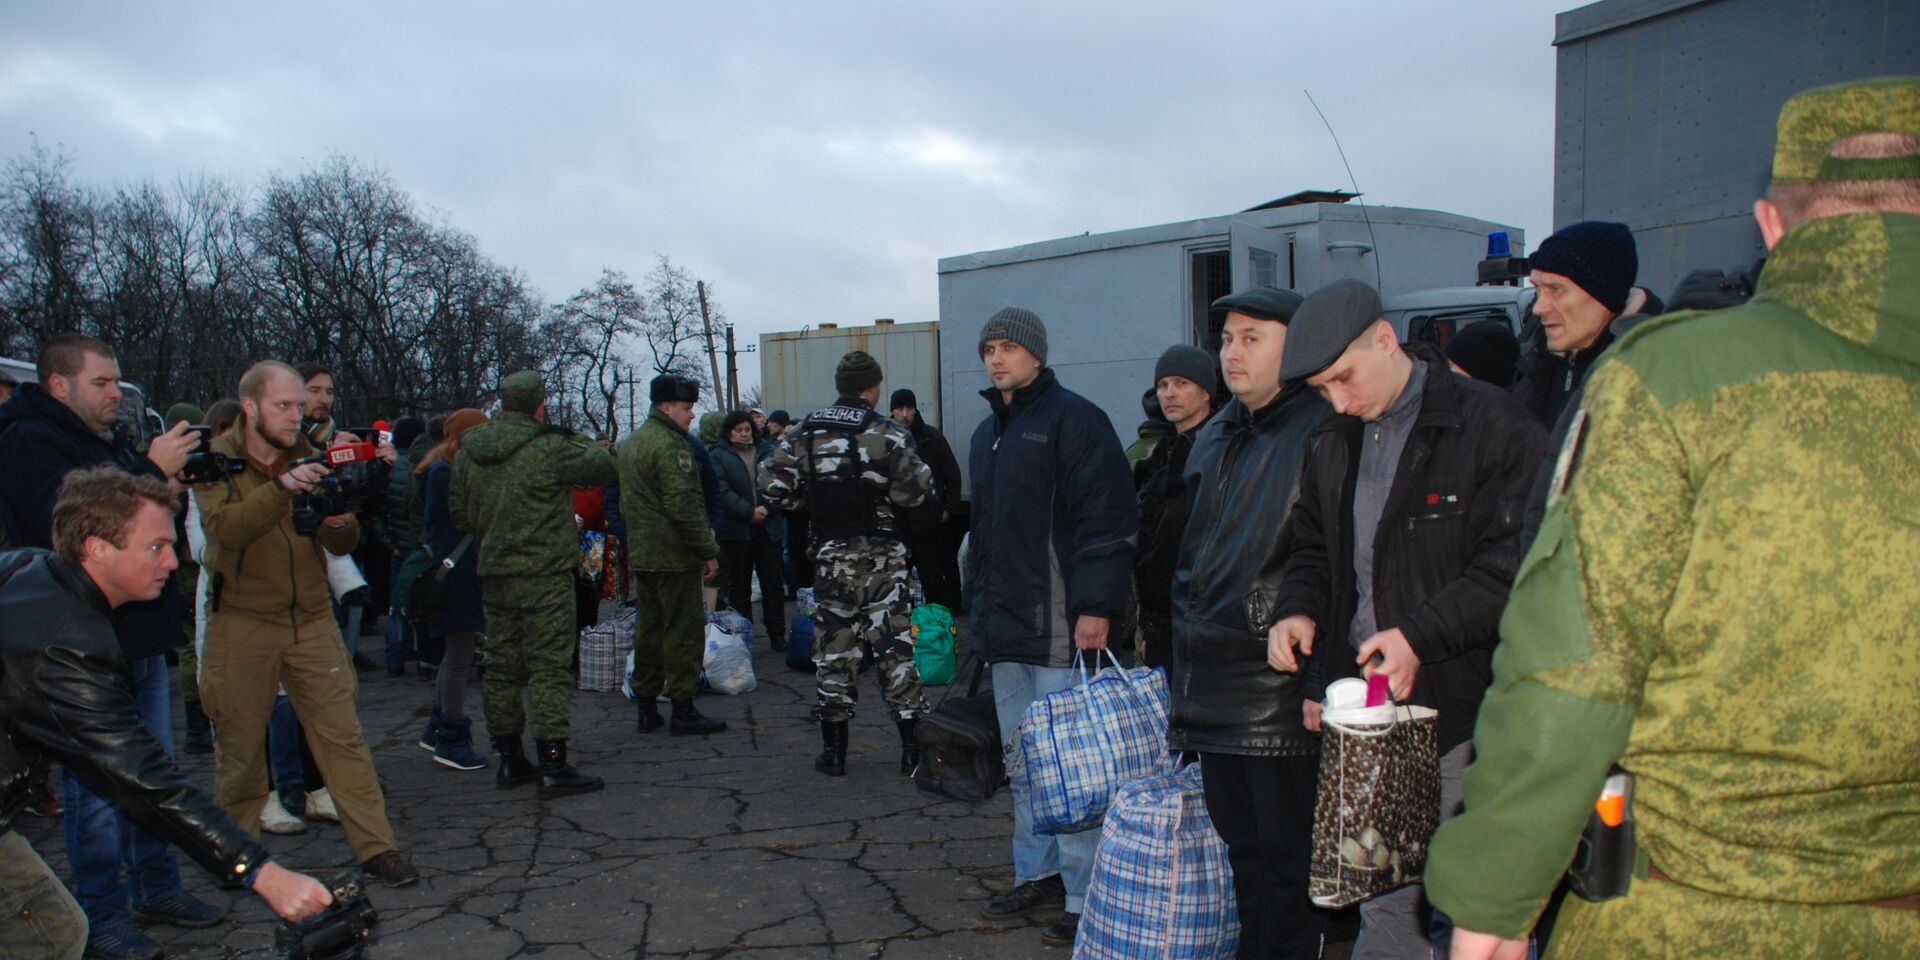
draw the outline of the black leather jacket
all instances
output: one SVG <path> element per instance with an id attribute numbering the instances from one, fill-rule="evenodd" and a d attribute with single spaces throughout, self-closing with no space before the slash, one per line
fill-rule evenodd
<path id="1" fill-rule="evenodd" d="M 53 759 L 111 800 L 144 828 L 178 848 L 217 876 L 239 880 L 260 864 L 267 852 L 171 762 L 136 713 L 133 687 L 114 630 L 109 603 L 83 570 L 45 550 L 25 549 L 0 553 L 0 733 L 0 832 L 10 828 L 14 816 L 26 805 L 26 782 Z"/>
<path id="2" fill-rule="evenodd" d="M 1266 663 L 1266 640 L 1248 619 L 1244 598 L 1263 561 L 1273 551 L 1293 501 L 1308 434 L 1330 413 L 1329 405 L 1302 382 L 1283 391 L 1273 402 L 1251 413 L 1235 398 L 1198 431 L 1184 471 L 1191 507 L 1173 580 L 1173 638 L 1169 678 L 1172 695 L 1168 742 L 1173 749 L 1257 756 L 1302 756 L 1317 751 L 1317 737 L 1303 729 L 1298 675 L 1275 672 Z"/>

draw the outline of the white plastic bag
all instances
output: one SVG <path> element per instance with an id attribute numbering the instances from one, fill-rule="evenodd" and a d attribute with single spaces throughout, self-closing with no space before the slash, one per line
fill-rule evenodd
<path id="1" fill-rule="evenodd" d="M 749 649 L 739 636 L 727 632 L 716 625 L 709 625 L 707 629 L 703 668 L 704 679 L 711 688 L 722 693 L 736 695 L 752 691 L 757 685 Z"/>

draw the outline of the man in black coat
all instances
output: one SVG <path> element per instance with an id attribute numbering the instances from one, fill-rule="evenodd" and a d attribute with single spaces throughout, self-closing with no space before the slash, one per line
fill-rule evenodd
<path id="1" fill-rule="evenodd" d="M 1303 726 L 1298 676 L 1272 670 L 1244 600 L 1248 588 L 1279 535 L 1291 505 L 1308 434 L 1329 412 L 1326 402 L 1302 382 L 1283 383 L 1280 376 L 1291 320 L 1302 298 L 1292 291 L 1260 287 L 1216 300 L 1212 309 L 1225 314 L 1220 359 L 1233 398 L 1197 433 L 1181 479 L 1192 501 L 1171 582 L 1170 748 L 1199 753 L 1208 813 L 1228 848 L 1241 920 L 1241 956 L 1317 958 L 1327 918 L 1312 908 L 1307 889 L 1318 742 Z"/>
<path id="2" fill-rule="evenodd" d="M 1172 633 L 1172 587 L 1182 538 L 1188 523 L 1191 489 L 1184 476 L 1196 435 L 1213 413 L 1213 396 L 1219 389 L 1218 363 L 1205 351 L 1185 343 L 1165 349 L 1156 363 L 1154 398 L 1169 433 L 1153 444 L 1151 452 L 1133 468 L 1140 519 L 1140 541 L 1134 564 L 1134 586 L 1137 602 L 1142 664 L 1151 667 L 1167 666 Z"/>
<path id="3" fill-rule="evenodd" d="M 962 612 L 958 565 L 959 538 L 953 534 L 954 520 L 960 509 L 962 480 L 960 468 L 947 440 L 938 428 L 926 422 L 917 408 L 917 397 L 911 389 L 895 389 L 890 400 L 891 419 L 907 427 L 913 438 L 915 452 L 934 474 L 933 496 L 907 512 L 908 544 L 912 564 L 919 574 L 927 602 L 942 604 L 955 615 Z"/>
<path id="4" fill-rule="evenodd" d="M 107 344 L 86 335 L 68 334 L 46 341 L 37 360 L 39 383 L 24 384 L 0 412 L 0 508 L 10 546 L 52 547 L 54 505 L 63 479 L 75 469 L 103 464 L 164 481 L 179 471 L 199 438 L 187 433 L 184 420 L 153 440 L 143 457 L 116 423 L 121 396 L 117 358 Z M 130 918 L 199 928 L 219 922 L 222 911 L 189 895 L 180 884 L 178 865 L 166 846 L 69 770 L 63 777 L 66 842 L 76 891 L 94 932 L 95 953 L 111 953 L 113 943 L 131 944 L 128 956 L 152 955 L 160 947 L 131 925 Z M 153 736 L 171 754 L 173 748 L 171 690 L 165 653 L 181 644 L 181 599 L 171 583 L 154 597 L 130 603 L 115 616 L 116 632 L 129 668 L 137 707 Z"/>
<path id="5" fill-rule="evenodd" d="M 267 851 L 183 775 L 135 707 L 137 697 L 113 625 L 114 609 L 158 597 L 178 562 L 174 549 L 177 497 L 156 477 L 133 477 L 107 465 L 69 472 L 51 515 L 58 553 L 29 548 L 0 553 L 0 901 L 15 906 L 0 916 L 0 954 L 11 958 L 74 957 L 91 938 L 89 955 L 144 955 L 89 933 L 87 917 L 11 823 L 24 806 L 24 785 L 55 759 L 165 843 L 176 845 L 217 877 L 246 884 L 284 918 L 301 919 L 321 911 L 332 898 L 319 882 L 268 862 Z"/>
<path id="6" fill-rule="evenodd" d="M 1438 352 L 1424 343 L 1401 347 L 1374 288 L 1359 280 L 1339 280 L 1314 292 L 1295 313 L 1282 375 L 1304 380 L 1328 398 L 1336 413 L 1311 434 L 1297 498 L 1275 555 L 1257 578 L 1250 604 L 1256 623 L 1269 625 L 1268 662 L 1279 671 L 1300 670 L 1295 648 L 1309 656 L 1302 679 L 1304 724 L 1317 731 L 1325 687 L 1334 680 L 1378 673 L 1387 676 L 1394 698 L 1438 710 L 1442 817 L 1456 813 L 1477 711 L 1489 683 L 1499 618 L 1524 549 L 1522 526 L 1526 501 L 1545 446 L 1545 430 L 1510 394 L 1453 372 Z M 1427 957 L 1428 945 L 1420 887 L 1414 885 L 1374 897 L 1361 905 L 1362 926 L 1354 957 Z"/>
<path id="7" fill-rule="evenodd" d="M 1533 312 L 1539 319 L 1539 328 L 1523 347 L 1524 352 L 1514 367 L 1512 391 L 1543 426 L 1551 426 L 1595 362 L 1616 337 L 1611 321 L 1625 314 L 1659 311 L 1657 306 L 1648 311 L 1648 294 L 1634 287 L 1638 265 L 1635 241 L 1626 224 L 1585 220 L 1562 229 L 1543 241 L 1528 261 L 1536 294 Z"/>

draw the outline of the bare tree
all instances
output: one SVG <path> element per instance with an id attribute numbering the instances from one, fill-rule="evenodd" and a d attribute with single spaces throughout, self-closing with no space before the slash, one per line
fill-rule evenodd
<path id="1" fill-rule="evenodd" d="M 566 356 L 570 359 L 562 386 L 578 397 L 577 412 L 591 428 L 610 433 L 618 431 L 618 401 L 621 384 L 621 362 L 632 339 L 641 333 L 647 320 L 646 302 L 623 272 L 604 267 L 596 282 L 553 308 L 558 335 L 566 344 Z"/>
<path id="2" fill-rule="evenodd" d="M 651 356 L 653 371 L 658 374 L 672 373 L 709 386 L 709 378 L 699 357 L 704 333 L 696 281 L 685 268 L 674 266 L 667 255 L 658 255 L 655 269 L 646 276 L 647 312 L 641 331 Z"/>

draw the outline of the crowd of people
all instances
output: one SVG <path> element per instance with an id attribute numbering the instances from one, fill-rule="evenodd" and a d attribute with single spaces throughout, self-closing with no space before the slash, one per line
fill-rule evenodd
<path id="1" fill-rule="evenodd" d="M 1556 231 L 1527 259 L 1536 299 L 1525 326 L 1474 322 L 1437 343 L 1401 341 L 1372 285 L 1343 279 L 1307 293 L 1255 287 L 1214 301 L 1218 350 L 1172 345 L 1156 361 L 1137 441 L 1125 450 L 1104 413 L 1055 375 L 1044 318 L 1014 305 L 987 317 L 977 336 L 990 412 L 973 431 L 966 475 L 909 388 L 884 395 L 881 364 L 856 349 L 835 367 L 836 402 L 801 418 L 747 409 L 695 417 L 699 384 L 669 373 L 651 381 L 648 419 L 616 443 L 548 423 L 546 383 L 533 371 L 503 377 L 495 409 L 403 418 L 367 437 L 336 425 L 331 371 L 264 359 L 206 412 L 180 404 L 144 450 L 116 431 L 119 370 L 111 345 L 74 333 L 41 344 L 36 383 L 11 386 L 0 413 L 0 649 L 0 896 L 28 906 L 0 919 L 0 954 L 157 957 L 141 924 L 214 925 L 222 912 L 185 891 L 172 850 L 261 895 L 284 918 L 312 916 L 330 897 L 316 881 L 272 863 L 256 836 L 337 819 L 370 882 L 403 886 L 419 879 L 390 823 L 355 705 L 369 573 L 386 590 L 385 669 L 434 680 L 422 746 L 438 763 L 555 799 L 605 788 L 568 759 L 578 634 L 606 598 L 637 605 L 633 677 L 639 734 L 723 735 L 695 703 L 708 613 L 721 604 L 758 623 L 782 649 L 794 590 L 813 588 L 820 774 L 844 777 L 861 669 L 873 670 L 912 775 L 926 702 L 914 656 L 910 570 L 931 602 L 965 614 L 969 646 L 989 666 L 1002 743 L 1017 746 L 1028 705 L 1079 681 L 1074 659 L 1108 648 L 1168 674 L 1168 749 L 1199 766 L 1207 814 L 1228 851 L 1245 958 L 1318 957 L 1329 917 L 1307 895 L 1325 699 L 1340 680 L 1381 676 L 1393 700 L 1436 713 L 1440 811 L 1423 880 L 1364 900 L 1355 958 L 1666 955 L 1905 956 L 1920 946 L 1920 657 L 1913 645 L 1920 438 L 1920 78 L 1891 78 L 1806 91 L 1782 109 L 1771 186 L 1754 211 L 1770 257 L 1751 274 L 1694 273 L 1664 301 L 1642 287 L 1631 226 L 1589 220 Z M 1055 915 L 1041 941 L 1071 946 L 1085 908 L 1099 831 L 1042 835 L 1029 823 L 1027 771 L 1011 767 L 1013 884 L 981 908 L 988 920 Z M 1565 878 L 1600 789 L 1622 771 L 1633 778 L 1632 885 L 1608 900 L 1566 895 Z M 63 816 L 71 884 L 58 880 L 10 824 L 24 812 Z M 170 653 L 178 659 L 188 750 L 215 752 L 211 792 L 175 768 Z M 465 692 L 478 661 L 489 756 L 476 748 Z"/>

